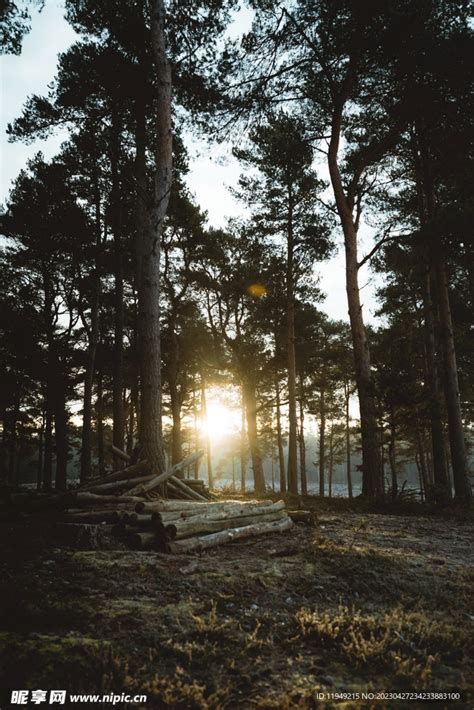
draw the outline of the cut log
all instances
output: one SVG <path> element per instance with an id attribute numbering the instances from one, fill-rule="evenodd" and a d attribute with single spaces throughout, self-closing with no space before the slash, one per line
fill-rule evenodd
<path id="1" fill-rule="evenodd" d="M 128 516 L 128 523 L 131 525 L 144 530 L 152 530 L 154 527 L 154 522 L 151 514 L 141 514 L 133 513 Z M 163 522 L 157 519 L 155 524 Z"/>
<path id="2" fill-rule="evenodd" d="M 203 456 L 204 451 L 200 450 L 171 467 L 169 470 L 154 476 L 147 482 L 143 485 L 138 485 L 130 491 L 130 495 L 141 495 L 151 491 L 166 481 L 175 474 L 190 465 Z M 172 482 L 175 486 L 175 481 Z"/>
<path id="3" fill-rule="evenodd" d="M 159 500 L 157 501 L 148 501 L 137 503 L 135 507 L 136 512 L 142 513 L 145 512 L 187 512 L 194 511 L 205 512 L 208 510 L 228 510 L 232 506 L 236 508 L 245 508 L 251 506 L 265 506 L 274 505 L 273 501 L 269 500 L 249 500 L 244 501 L 240 500 L 212 501 L 201 502 L 199 503 L 187 501 Z M 278 501 L 279 505 L 284 501 Z"/>
<path id="4" fill-rule="evenodd" d="M 287 516 L 283 519 L 268 523 L 263 523 L 230 529 L 208 535 L 195 537 L 170 543 L 170 551 L 174 553 L 182 552 L 199 551 L 238 540 L 250 537 L 278 532 L 283 532 L 291 528 L 293 525 L 292 519 Z"/>
<path id="5" fill-rule="evenodd" d="M 283 511 L 285 507 L 284 501 L 280 501 L 269 505 L 261 505 L 242 506 L 232 504 L 228 508 L 221 510 L 222 509 L 207 508 L 207 506 L 197 507 L 193 510 L 161 512 L 155 511 L 151 513 L 152 520 L 159 520 L 163 522 L 190 521 L 196 522 L 206 520 L 219 521 L 242 517 L 243 518 L 251 516 L 272 514 L 279 511 Z"/>
<path id="6" fill-rule="evenodd" d="M 134 549 L 142 550 L 151 549 L 159 551 L 169 551 L 169 543 L 173 534 L 172 530 L 168 531 L 163 527 L 162 531 L 148 532 L 136 532 L 129 534 L 126 536 L 129 543 Z"/>
<path id="7" fill-rule="evenodd" d="M 183 539 L 207 533 L 219 532 L 219 531 L 261 524 L 269 523 L 287 518 L 286 512 L 282 510 L 271 513 L 251 516 L 242 516 L 234 518 L 225 518 L 221 520 L 214 520 L 202 518 L 197 520 L 194 518 L 184 521 L 176 521 L 172 524 L 176 527 L 177 532 L 176 539 Z"/>

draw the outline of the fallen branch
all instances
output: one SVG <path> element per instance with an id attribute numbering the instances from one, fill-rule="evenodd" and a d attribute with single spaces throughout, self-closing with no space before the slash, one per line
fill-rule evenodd
<path id="1" fill-rule="evenodd" d="M 202 495 L 188 486 L 181 480 L 173 475 L 169 479 L 175 487 L 176 487 L 186 494 L 187 497 L 195 500 L 204 502 L 208 502 L 206 497 Z"/>
<path id="2" fill-rule="evenodd" d="M 88 491 L 100 485 L 115 481 L 118 481 L 126 479 L 134 478 L 141 475 L 149 469 L 148 461 L 144 460 L 125 468 L 102 477 L 95 478 L 95 479 L 86 481 L 85 483 L 79 486 L 79 491 Z"/>
<path id="3" fill-rule="evenodd" d="M 102 484 L 91 487 L 87 489 L 89 492 L 96 493 L 109 493 L 115 491 L 121 491 L 133 488 L 133 494 L 130 489 L 126 496 L 136 495 L 136 493 L 142 486 L 136 486 L 137 483 L 144 484 L 151 481 L 154 477 L 152 475 L 148 475 L 137 478 L 120 480 L 109 483 Z"/>
<path id="4" fill-rule="evenodd" d="M 204 455 L 204 451 L 201 450 L 188 457 L 171 467 L 169 470 L 152 477 L 143 485 L 139 485 L 135 487 L 130 491 L 129 495 L 141 495 L 149 492 L 156 488 L 180 471 L 186 468 Z M 174 479 L 172 483 L 176 485 L 176 481 Z"/>

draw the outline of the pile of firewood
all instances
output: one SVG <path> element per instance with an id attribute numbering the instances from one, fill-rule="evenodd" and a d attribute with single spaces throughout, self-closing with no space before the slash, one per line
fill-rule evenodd
<path id="1" fill-rule="evenodd" d="M 67 540 L 77 534 L 77 538 L 97 540 L 98 534 L 107 531 L 131 548 L 174 552 L 200 550 L 242 538 L 290 529 L 293 522 L 285 510 L 285 502 L 259 501 L 215 500 L 200 480 L 178 478 L 177 474 L 183 472 L 204 454 L 200 451 L 158 475 L 150 474 L 147 461 L 141 461 L 99 479 L 92 480 L 67 493 L 47 496 L 26 497 L 19 509 L 28 514 L 57 512 L 56 522 Z M 127 456 L 120 451 L 121 457 Z"/>

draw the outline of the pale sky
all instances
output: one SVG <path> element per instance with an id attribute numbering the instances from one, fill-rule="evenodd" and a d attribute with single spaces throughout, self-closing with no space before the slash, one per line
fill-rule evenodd
<path id="1" fill-rule="evenodd" d="M 18 143 L 8 143 L 5 135 L 7 124 L 20 115 L 26 98 L 33 93 L 44 95 L 56 73 L 57 55 L 67 49 L 78 37 L 63 18 L 63 10 L 61 0 L 47 0 L 41 13 L 33 9 L 32 31 L 24 38 L 21 56 L 8 55 L 0 57 L 1 111 L 1 154 L 0 203 L 5 203 L 13 180 L 29 159 L 40 149 L 48 160 L 56 154 L 62 141 L 68 136 L 65 132 L 60 132 L 46 140 L 38 140 L 29 145 Z M 213 227 L 224 226 L 227 217 L 242 215 L 242 207 L 231 196 L 227 186 L 235 186 L 240 172 L 239 163 L 230 155 L 230 146 L 209 147 L 189 136 L 188 143 L 191 161 L 191 169 L 187 179 L 189 187 L 201 208 L 208 212 L 209 222 Z M 345 270 L 341 234 L 336 234 L 336 242 L 339 247 L 338 254 L 317 268 L 320 279 L 320 286 L 326 294 L 326 299 L 321 307 L 331 318 L 347 320 L 347 300 L 345 290 Z M 365 321 L 374 322 L 373 314 L 376 309 L 374 297 L 375 278 L 365 266 L 360 275 Z M 231 34 L 237 33 L 249 27 L 250 13 L 244 10 L 240 14 Z M 361 240 L 361 256 L 370 250 L 372 242 L 367 229 L 367 236 Z"/>

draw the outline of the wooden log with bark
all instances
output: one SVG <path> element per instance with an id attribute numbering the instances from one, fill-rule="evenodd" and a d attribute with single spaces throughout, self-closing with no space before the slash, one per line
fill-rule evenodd
<path id="1" fill-rule="evenodd" d="M 270 500 L 236 500 L 196 502 L 186 501 L 161 500 L 155 501 L 143 501 L 136 504 L 135 509 L 137 513 L 150 512 L 188 512 L 193 510 L 203 512 L 210 510 L 228 510 L 231 506 L 237 508 L 245 508 L 251 506 L 263 506 L 274 505 L 274 502 Z M 278 501 L 280 505 L 284 501 Z"/>
<path id="2" fill-rule="evenodd" d="M 241 506 L 231 505 L 225 509 L 207 508 L 206 507 L 183 511 L 165 511 L 159 512 L 155 511 L 151 513 L 152 519 L 164 522 L 187 521 L 191 521 L 195 522 L 208 520 L 217 521 L 227 520 L 241 517 L 246 518 L 250 516 L 267 515 L 282 511 L 284 511 L 285 505 L 283 501 L 279 501 L 268 505 L 261 505 Z"/>
<path id="3" fill-rule="evenodd" d="M 289 529 L 293 526 L 293 521 L 287 516 L 282 519 L 272 522 L 262 523 L 229 529 L 211 534 L 194 537 L 169 543 L 169 548 L 172 553 L 199 551 L 245 538 L 266 534 L 278 532 L 283 532 Z"/>
<path id="4" fill-rule="evenodd" d="M 183 539 L 197 536 L 206 533 L 211 533 L 259 524 L 269 523 L 287 518 L 286 512 L 282 510 L 270 513 L 250 516 L 242 516 L 226 518 L 219 520 L 214 520 L 207 518 L 191 518 L 188 520 L 177 520 L 172 523 L 176 528 L 177 532 L 176 539 Z"/>

